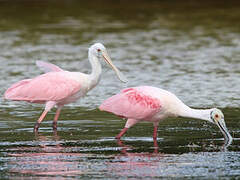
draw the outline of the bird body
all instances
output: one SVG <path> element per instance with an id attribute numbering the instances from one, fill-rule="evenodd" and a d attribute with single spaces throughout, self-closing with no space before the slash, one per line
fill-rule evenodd
<path id="1" fill-rule="evenodd" d="M 87 89 L 83 86 L 80 85 L 85 83 L 81 82 L 80 82 L 75 79 L 71 76 L 71 72 L 63 71 L 59 72 L 49 72 L 36 77 L 32 79 L 23 80 L 15 84 L 13 84 L 13 86 L 7 90 L 5 94 L 5 98 L 12 100 L 24 101 L 36 103 L 44 103 L 48 101 L 55 101 L 57 105 L 58 104 L 65 104 L 65 101 L 72 98 L 74 96 L 85 89 Z"/>
<path id="2" fill-rule="evenodd" d="M 162 120 L 168 117 L 175 117 L 180 116 L 184 117 L 195 118 L 205 120 L 218 125 L 220 129 L 223 133 L 225 137 L 232 138 L 228 132 L 224 121 L 224 117 L 221 111 L 215 108 L 209 109 L 195 109 L 191 108 L 186 105 L 176 96 L 172 93 L 168 91 L 154 87 L 148 86 L 140 86 L 124 89 L 119 93 L 109 98 L 103 102 L 99 108 L 100 110 L 110 112 L 119 116 L 124 117 L 128 119 L 123 130 L 119 134 L 116 138 L 120 138 L 128 129 L 137 123 L 141 121 L 151 121 L 154 125 L 154 132 L 153 137 L 156 138 L 157 136 L 157 131 L 158 123 Z"/>
<path id="3" fill-rule="evenodd" d="M 153 122 L 161 120 L 168 117 L 176 117 L 184 113 L 183 111 L 189 108 L 177 97 L 172 93 L 168 91 L 154 87 L 148 86 L 140 86 L 138 87 L 128 88 L 123 90 L 118 94 L 109 98 L 109 99 L 102 103 L 103 104 L 99 107 L 101 111 L 102 110 L 111 112 L 120 116 L 138 120 L 141 121 L 149 121 Z"/>
<path id="4" fill-rule="evenodd" d="M 107 53 L 105 48 L 101 43 L 96 43 L 89 48 L 89 60 L 91 64 L 92 68 L 91 74 L 86 74 L 79 72 L 72 72 L 66 71 L 57 66 L 53 64 L 40 61 L 36 62 L 37 66 L 44 70 L 45 74 L 40 75 L 32 79 L 27 79 L 17 82 L 7 89 L 4 95 L 5 99 L 20 101 L 25 101 L 29 102 L 34 103 L 46 104 L 44 111 L 38 120 L 35 126 L 34 130 L 37 131 L 41 122 L 49 110 L 55 106 L 57 106 L 57 110 L 56 114 L 54 118 L 53 127 L 55 130 L 57 127 L 57 122 L 60 112 L 61 108 L 66 104 L 74 102 L 87 94 L 87 92 L 96 86 L 100 80 L 102 70 L 101 65 L 99 61 L 102 55 L 107 63 L 114 69 L 120 80 L 125 82 L 126 80 L 117 68 L 113 65 L 111 60 Z"/>

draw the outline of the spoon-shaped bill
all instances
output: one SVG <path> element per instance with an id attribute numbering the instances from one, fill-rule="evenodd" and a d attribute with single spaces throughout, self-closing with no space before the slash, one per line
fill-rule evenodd
<path id="1" fill-rule="evenodd" d="M 228 139 L 229 141 L 233 141 L 231 140 L 233 139 L 228 130 L 225 123 L 224 118 L 221 119 L 216 123 L 219 128 L 223 134 L 225 139 Z"/>
<path id="2" fill-rule="evenodd" d="M 117 75 L 120 81 L 121 80 L 122 82 L 126 82 L 124 83 L 128 82 L 127 78 L 120 72 L 114 64 L 113 64 L 111 59 L 107 53 L 108 52 L 102 52 L 103 57 L 104 59 L 107 63 L 108 64 L 110 65 Z"/>

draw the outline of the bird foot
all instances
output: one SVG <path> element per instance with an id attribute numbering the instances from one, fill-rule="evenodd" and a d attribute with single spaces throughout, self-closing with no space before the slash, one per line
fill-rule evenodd
<path id="1" fill-rule="evenodd" d="M 38 130 L 40 125 L 41 124 L 37 122 L 34 127 L 34 131 L 35 133 L 39 131 Z"/>
<path id="2" fill-rule="evenodd" d="M 121 136 L 117 135 L 116 137 L 115 135 L 115 139 L 116 139 L 120 140 Z"/>
<path id="3" fill-rule="evenodd" d="M 57 122 L 53 122 L 52 127 L 55 132 L 57 129 Z"/>
<path id="4" fill-rule="evenodd" d="M 128 129 L 129 128 L 124 127 L 126 128 L 123 128 L 119 134 L 114 138 L 119 139 L 126 133 L 126 132 Z"/>

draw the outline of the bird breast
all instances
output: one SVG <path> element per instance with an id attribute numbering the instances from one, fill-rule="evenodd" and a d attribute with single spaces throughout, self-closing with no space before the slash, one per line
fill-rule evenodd
<path id="1" fill-rule="evenodd" d="M 74 94 L 73 95 L 66 98 L 62 100 L 60 100 L 62 101 L 57 103 L 59 104 L 68 104 L 76 101 L 87 94 L 88 91 L 90 90 L 89 75 L 83 73 L 77 72 L 66 72 L 68 73 L 68 77 L 73 80 L 77 81 L 80 85 L 80 89 Z"/>

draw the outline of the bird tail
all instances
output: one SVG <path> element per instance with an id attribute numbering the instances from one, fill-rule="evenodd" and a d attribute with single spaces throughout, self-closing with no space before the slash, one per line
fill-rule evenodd
<path id="1" fill-rule="evenodd" d="M 17 93 L 19 88 L 23 86 L 24 85 L 25 85 L 31 81 L 31 79 L 27 79 L 23 80 L 13 84 L 12 86 L 5 91 L 4 96 L 5 99 L 16 100 L 17 100 L 16 98 L 18 93 Z"/>

